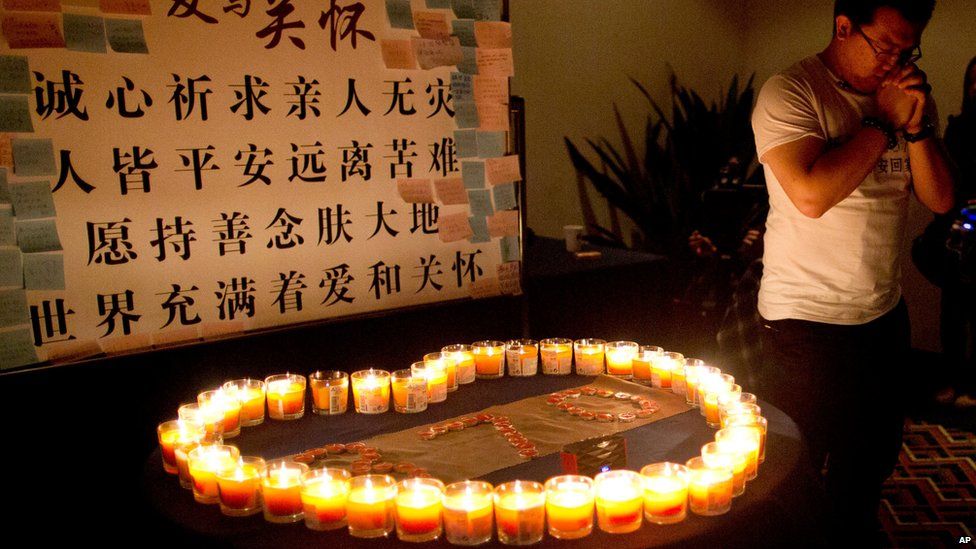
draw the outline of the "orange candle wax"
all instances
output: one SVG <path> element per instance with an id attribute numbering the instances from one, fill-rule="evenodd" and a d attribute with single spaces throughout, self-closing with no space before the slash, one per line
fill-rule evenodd
<path id="1" fill-rule="evenodd" d="M 249 422 L 263 419 L 265 415 L 265 398 L 264 391 L 258 388 L 248 388 L 239 390 L 238 397 L 242 402 L 241 415 L 242 422 Z"/>
<path id="2" fill-rule="evenodd" d="M 474 355 L 475 366 L 477 375 L 494 376 L 501 375 L 504 358 L 504 349 L 487 348 L 482 352 L 476 351 Z"/>
<path id="3" fill-rule="evenodd" d="M 258 507 L 261 482 L 260 478 L 261 470 L 256 466 L 249 463 L 235 468 L 230 472 L 224 472 L 218 473 L 217 478 L 220 500 L 222 506 L 232 509 L 249 509 Z"/>
<path id="4" fill-rule="evenodd" d="M 414 535 L 423 535 L 439 530 L 441 525 L 441 491 L 428 486 L 400 491 L 396 497 L 396 517 L 398 532 Z"/>
<path id="5" fill-rule="evenodd" d="M 599 525 L 602 530 L 611 533 L 628 533 L 641 527 L 643 515 L 643 496 L 641 488 L 642 478 L 635 473 L 632 481 L 628 478 L 616 479 L 598 483 L 597 492 L 595 503 Z"/>
<path id="6" fill-rule="evenodd" d="M 545 515 L 545 493 L 512 493 L 500 497 L 495 504 L 495 515 L 500 534 L 512 539 L 541 539 L 543 534 Z"/>
<path id="7" fill-rule="evenodd" d="M 551 534 L 554 529 L 566 533 L 574 533 L 582 531 L 588 532 L 593 526 L 593 511 L 594 503 L 592 495 L 575 492 L 558 492 L 548 494 L 546 504 L 547 516 Z"/>
<path id="8" fill-rule="evenodd" d="M 262 488 L 266 513 L 275 516 L 289 516 L 302 513 L 303 507 L 301 496 L 301 478 L 302 470 L 297 468 L 273 468 L 268 470 L 267 474 L 264 478 Z"/>
<path id="9" fill-rule="evenodd" d="M 336 528 L 345 526 L 346 512 L 346 505 L 349 489 L 347 479 L 334 479 L 308 485 L 301 491 L 301 498 L 306 519 L 313 517 L 318 524 L 325 525 L 332 525 Z"/>
<path id="10" fill-rule="evenodd" d="M 660 475 L 648 478 L 645 483 L 644 498 L 644 507 L 647 517 L 651 520 L 677 518 L 682 518 L 686 514 L 688 493 L 687 484 L 684 479 Z"/>
<path id="11" fill-rule="evenodd" d="M 444 529 L 448 542 L 456 544 L 476 544 L 490 539 L 492 534 L 492 523 L 493 507 L 489 489 L 478 493 L 464 493 L 444 498 L 443 507 L 443 513 Z"/>
<path id="12" fill-rule="evenodd" d="M 268 409 L 272 418 L 279 419 L 283 417 L 299 413 L 303 410 L 304 404 L 304 385 L 299 382 L 293 381 L 281 380 L 269 383 L 267 387 L 267 401 Z"/>
<path id="13" fill-rule="evenodd" d="M 572 343 L 567 341 L 566 343 L 550 343 L 544 340 L 540 344 L 540 356 L 542 364 L 542 370 L 544 374 L 555 375 L 563 375 L 571 373 L 572 357 Z"/>
<path id="14" fill-rule="evenodd" d="M 357 532 L 369 532 L 390 531 L 394 523 L 395 506 L 394 499 L 394 490 L 390 487 L 360 487 L 352 490 L 349 494 L 346 507 L 348 524 L 353 535 Z"/>

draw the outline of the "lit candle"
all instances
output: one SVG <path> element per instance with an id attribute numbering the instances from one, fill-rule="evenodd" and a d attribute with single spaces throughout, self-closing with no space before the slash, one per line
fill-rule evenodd
<path id="1" fill-rule="evenodd" d="M 248 516 L 260 512 L 262 506 L 260 486 L 262 477 L 265 467 L 265 461 L 259 457 L 244 456 L 240 458 L 239 462 L 216 473 L 221 513 L 230 516 Z"/>
<path id="2" fill-rule="evenodd" d="M 437 403 L 444 402 L 447 398 L 447 378 L 446 371 L 439 365 L 434 363 L 416 362 L 411 365 L 411 371 L 413 375 L 425 379 L 427 383 L 428 403 Z"/>
<path id="3" fill-rule="evenodd" d="M 519 339 L 506 341 L 506 360 L 508 375 L 515 377 L 525 377 L 537 375 L 538 370 L 539 350 L 539 346 L 537 341 L 529 339 Z"/>
<path id="4" fill-rule="evenodd" d="M 475 361 L 471 346 L 463 344 L 456 344 L 443 347 L 442 352 L 450 353 L 453 357 L 457 365 L 457 376 L 459 384 L 466 384 L 474 382 L 476 378 L 476 374 Z"/>
<path id="5" fill-rule="evenodd" d="M 732 498 L 733 472 L 730 468 L 710 468 L 704 461 L 700 455 L 689 460 L 686 464 L 689 482 L 688 486 L 689 504 L 691 511 L 699 515 L 708 516 L 724 514 L 730 509 Z"/>
<path id="6" fill-rule="evenodd" d="M 350 535 L 362 538 L 384 537 L 394 530 L 396 484 L 393 478 L 387 475 L 363 475 L 351 478 L 350 492 L 347 501 L 347 517 Z"/>
<path id="7" fill-rule="evenodd" d="M 353 395 L 356 412 L 366 414 L 375 414 L 387 412 L 389 408 L 390 392 L 390 373 L 384 370 L 370 369 L 355 372 L 351 375 Z"/>
<path id="8" fill-rule="evenodd" d="M 264 500 L 264 517 L 267 521 L 275 523 L 288 523 L 301 521 L 303 517 L 303 505 L 301 497 L 302 477 L 310 468 L 305 464 L 296 462 L 287 458 L 280 458 L 268 462 L 262 480 L 262 489 Z"/>
<path id="9" fill-rule="evenodd" d="M 306 526 L 313 530 L 332 530 L 347 527 L 346 507 L 350 486 L 351 474 L 346 469 L 332 468 L 311 469 L 304 474 L 302 479 L 301 498 Z"/>
<path id="10" fill-rule="evenodd" d="M 686 359 L 681 353 L 670 351 L 662 353 L 656 357 L 652 365 L 652 385 L 659 388 L 666 389 L 671 389 L 673 385 L 674 373 L 677 370 L 683 370 L 685 365 Z"/>
<path id="11" fill-rule="evenodd" d="M 442 501 L 444 486 L 441 481 L 431 478 L 409 478 L 399 483 L 396 498 L 396 529 L 398 538 L 403 541 L 420 542 L 433 540 L 438 538 L 442 531 L 441 519 Z"/>
<path id="12" fill-rule="evenodd" d="M 214 443 L 222 443 L 223 439 L 223 430 L 224 414 L 219 410 L 213 407 L 201 408 L 199 404 L 195 402 L 181 405 L 178 409 L 178 415 L 179 419 L 192 424 L 202 425 L 206 434 L 204 441 Z"/>
<path id="13" fill-rule="evenodd" d="M 203 440 L 205 432 L 202 426 L 182 420 L 171 420 L 158 424 L 157 436 L 161 451 L 164 469 L 167 473 L 178 474 L 178 469 L 176 455 L 176 448 L 178 444 L 193 441 L 199 441 Z"/>
<path id="14" fill-rule="evenodd" d="M 600 473 L 594 478 L 595 490 L 595 503 L 599 528 L 603 531 L 609 533 L 627 533 L 635 531 L 641 527 L 643 516 L 643 477 L 637 472 L 626 470 L 613 470 Z"/>
<path id="15" fill-rule="evenodd" d="M 282 420 L 291 420 L 303 417 L 305 409 L 305 397 L 306 379 L 303 375 L 291 374 L 272 375 L 265 379 L 268 414 L 271 419 Z"/>
<path id="16" fill-rule="evenodd" d="M 633 359 L 638 354 L 639 346 L 636 342 L 622 341 L 616 341 L 605 344 L 607 374 L 612 376 L 625 379 L 631 379 L 633 376 Z"/>
<path id="17" fill-rule="evenodd" d="M 679 522 L 685 519 L 687 511 L 688 497 L 688 469 L 683 465 L 667 462 L 662 462 L 648 465 L 641 469 L 641 473 L 645 480 L 644 485 L 644 515 L 648 521 L 657 524 L 671 524 Z"/>
<path id="18" fill-rule="evenodd" d="M 550 535 L 559 539 L 575 539 L 587 536 L 591 533 L 593 526 L 594 494 L 592 478 L 578 475 L 562 475 L 548 479 L 546 483 L 546 512 L 548 519 L 548 530 Z"/>
<path id="19" fill-rule="evenodd" d="M 174 454 L 177 466 L 179 482 L 182 488 L 192 490 L 193 488 L 193 481 L 189 471 L 188 456 L 192 450 L 202 445 L 203 437 L 197 439 L 181 441 L 176 442 L 174 446 Z"/>
<path id="20" fill-rule="evenodd" d="M 455 545 L 473 546 L 487 542 L 491 539 L 493 522 L 492 485 L 482 481 L 463 481 L 450 484 L 446 487 L 443 502 L 443 519 L 445 535 L 448 542 Z"/>
<path id="21" fill-rule="evenodd" d="M 732 451 L 726 446 L 721 446 L 715 441 L 703 445 L 701 452 L 701 456 L 707 466 L 714 469 L 718 469 L 731 468 L 733 473 L 732 493 L 734 498 L 744 493 L 746 481 L 747 458 L 744 454 Z"/>
<path id="22" fill-rule="evenodd" d="M 472 352 L 474 357 L 476 372 L 477 379 L 490 379 L 502 377 L 504 372 L 505 347 L 504 342 L 498 341 L 479 341 L 472 344 Z"/>
<path id="23" fill-rule="evenodd" d="M 700 385 L 701 407 L 702 414 L 706 419 L 707 425 L 713 428 L 720 427 L 719 401 L 721 397 L 734 395 L 737 396 L 741 391 L 741 387 L 734 384 L 734 377 L 728 374 L 722 374 L 716 377 L 706 377 Z"/>
<path id="24" fill-rule="evenodd" d="M 573 341 L 567 338 L 551 338 L 540 341 L 540 356 L 542 364 L 542 373 L 546 375 L 567 375 L 571 373 L 572 369 Z"/>
<path id="25" fill-rule="evenodd" d="M 545 524 L 546 496 L 545 487 L 538 482 L 517 480 L 496 486 L 493 497 L 498 536 L 501 543 L 508 545 L 527 545 L 540 542 L 544 534 Z"/>
<path id="26" fill-rule="evenodd" d="M 700 404 L 698 400 L 698 389 L 699 379 L 704 376 L 721 373 L 718 368 L 703 365 L 697 366 L 686 365 L 685 369 L 686 403 L 690 404 L 697 407 Z"/>
<path id="27" fill-rule="evenodd" d="M 456 391 L 458 387 L 457 362 L 452 353 L 440 352 L 424 354 L 423 359 L 425 363 L 432 364 L 436 367 L 444 370 L 446 374 L 446 386 L 448 392 Z"/>
<path id="28" fill-rule="evenodd" d="M 654 362 L 658 356 L 664 352 L 663 348 L 651 345 L 640 346 L 638 353 L 634 356 L 632 361 L 633 375 L 633 381 L 645 385 L 653 385 L 653 380 L 652 371 Z"/>
<path id="29" fill-rule="evenodd" d="M 744 414 L 740 414 L 727 417 L 726 427 L 741 426 L 747 426 L 755 428 L 760 433 L 760 439 L 758 457 L 758 463 L 763 463 L 765 459 L 765 452 L 768 427 L 768 420 L 760 415 Z"/>
<path id="30" fill-rule="evenodd" d="M 309 383 L 311 387 L 313 406 L 313 412 L 319 415 L 335 415 L 347 412 L 349 385 L 348 373 L 340 371 L 316 371 L 309 375 Z"/>
<path id="31" fill-rule="evenodd" d="M 750 416 L 761 416 L 761 407 L 756 403 L 732 403 L 725 409 L 725 422 L 720 426 L 725 427 L 733 417 L 741 415 Z"/>
<path id="32" fill-rule="evenodd" d="M 576 367 L 576 375 L 582 375 L 595 376 L 604 373 L 605 341 L 600 339 L 582 339 L 574 341 L 574 351 Z"/>
<path id="33" fill-rule="evenodd" d="M 265 385 L 263 381 L 246 378 L 229 381 L 223 384 L 222 388 L 226 391 L 236 395 L 242 404 L 240 420 L 242 426 L 246 427 L 262 424 L 265 417 Z"/>
<path id="34" fill-rule="evenodd" d="M 212 413 L 223 417 L 223 427 L 222 436 L 225 438 L 232 438 L 240 434 L 241 425 L 240 418 L 242 406 L 240 400 L 236 397 L 236 393 L 232 395 L 222 389 L 204 391 L 198 394 L 197 402 L 202 410 L 213 409 Z"/>
<path id="35" fill-rule="evenodd" d="M 705 366 L 704 361 L 696 358 L 686 358 L 683 364 L 675 366 L 671 373 L 671 393 L 685 397 L 687 388 L 686 379 L 686 372 L 689 365 L 694 367 Z"/>
<path id="36" fill-rule="evenodd" d="M 747 480 L 754 479 L 757 475 L 759 460 L 761 432 L 760 428 L 754 424 L 747 426 L 732 426 L 721 429 L 716 434 L 716 444 L 724 451 L 744 456 L 746 461 L 745 474 Z"/>
<path id="37" fill-rule="evenodd" d="M 729 410 L 737 407 L 742 404 L 753 404 L 757 402 L 756 395 L 749 393 L 742 393 L 740 385 L 735 385 L 730 392 L 720 395 L 718 401 L 719 421 L 721 427 L 725 427 L 726 418 Z"/>
<path id="38" fill-rule="evenodd" d="M 200 503 L 215 504 L 219 502 L 219 495 L 216 474 L 217 472 L 235 464 L 239 456 L 239 452 L 236 447 L 228 445 L 200 445 L 188 452 L 187 461 L 189 475 L 192 480 L 194 499 Z"/>

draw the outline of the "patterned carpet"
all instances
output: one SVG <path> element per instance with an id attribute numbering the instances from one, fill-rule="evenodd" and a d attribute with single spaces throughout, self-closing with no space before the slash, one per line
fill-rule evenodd
<path id="1" fill-rule="evenodd" d="M 883 487 L 880 518 L 886 535 L 887 544 L 892 547 L 928 548 L 957 547 L 976 547 L 976 435 L 970 431 L 919 420 L 910 420 L 906 426 L 903 448 L 895 472 Z M 960 542 L 960 538 L 970 538 L 969 543 Z"/>

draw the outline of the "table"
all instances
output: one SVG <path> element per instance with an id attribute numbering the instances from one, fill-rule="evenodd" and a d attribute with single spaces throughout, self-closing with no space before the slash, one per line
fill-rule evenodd
<path id="1" fill-rule="evenodd" d="M 688 546 L 732 547 L 801 546 L 816 539 L 817 520 L 816 477 L 805 455 L 804 445 L 796 425 L 785 413 L 762 401 L 763 414 L 769 421 L 766 462 L 761 466 L 758 478 L 749 483 L 745 494 L 734 499 L 730 513 L 716 517 L 700 517 L 692 514 L 682 523 L 666 526 L 645 524 L 637 533 L 608 535 L 595 528 L 590 537 L 566 542 L 546 536 L 539 547 L 610 547 L 619 548 Z M 450 394 L 446 403 L 431 405 L 425 413 L 405 415 L 392 412 L 374 417 L 351 413 L 333 417 L 315 416 L 308 408 L 304 419 L 286 422 L 268 420 L 261 426 L 245 428 L 241 436 L 228 441 L 241 449 L 242 455 L 258 455 L 269 458 L 292 454 L 331 442 L 355 442 L 382 433 L 420 426 L 531 396 L 586 384 L 592 378 L 572 376 L 541 376 L 477 381 Z M 203 543 L 243 547 L 309 547 L 313 544 L 334 544 L 340 547 L 417 547 L 394 539 L 364 540 L 351 537 L 346 531 L 314 532 L 300 523 L 281 525 L 267 523 L 260 514 L 245 518 L 224 517 L 216 505 L 195 504 L 191 491 L 180 488 L 177 478 L 164 472 L 158 448 L 146 460 L 143 473 L 143 489 L 161 519 L 180 528 Z M 628 467 L 635 470 L 648 463 L 667 460 L 680 462 L 699 454 L 701 446 L 715 436 L 696 409 L 622 433 L 627 442 Z M 560 473 L 558 453 L 490 473 L 481 479 L 497 484 L 516 479 L 543 480 Z M 450 546 L 442 539 L 424 546 Z"/>

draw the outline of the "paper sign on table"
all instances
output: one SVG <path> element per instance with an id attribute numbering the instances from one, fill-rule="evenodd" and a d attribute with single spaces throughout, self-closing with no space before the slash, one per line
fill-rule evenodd
<path id="1" fill-rule="evenodd" d="M 482 48 L 499 49 L 512 48 L 512 32 L 510 22 L 492 21 L 479 21 L 474 24 L 474 32 L 476 39 L 477 46 Z"/>
<path id="2" fill-rule="evenodd" d="M 517 236 L 519 224 L 519 212 L 515 210 L 498 211 L 493 215 L 487 218 L 489 233 L 492 237 L 509 236 Z"/>
<path id="3" fill-rule="evenodd" d="M 493 189 L 493 195 L 495 207 L 498 210 L 514 209 L 517 205 L 517 196 L 514 183 L 496 185 Z"/>
<path id="4" fill-rule="evenodd" d="M 0 250 L 0 287 L 10 287 L 23 288 L 23 273 L 22 254 L 19 248 L 13 247 L 2 247 Z M 467 224 L 467 218 L 465 215 L 465 224 Z"/>
<path id="5" fill-rule="evenodd" d="M 39 48 L 65 48 L 65 42 L 60 29 L 60 21 L 61 17 L 59 13 L 29 13 L 13 12 L 2 14 L 2 21 L 0 21 L 0 27 L 10 49 Z"/>
<path id="6" fill-rule="evenodd" d="M 508 155 L 503 157 L 489 158 L 485 159 L 485 169 L 487 182 L 494 185 L 519 181 L 522 179 L 521 175 L 518 155 Z"/>
<path id="7" fill-rule="evenodd" d="M 441 204 L 448 205 L 467 204 L 469 199 L 462 178 L 447 178 L 435 180 L 434 183 L 438 200 Z"/>
<path id="8" fill-rule="evenodd" d="M 462 61 L 462 54 L 460 45 L 456 37 L 451 37 L 447 39 L 429 39 L 413 37 L 411 39 L 420 67 L 425 70 L 437 67 L 456 65 Z"/>
<path id="9" fill-rule="evenodd" d="M 0 290 L 0 328 L 7 328 L 11 326 L 20 325 L 24 324 L 30 321 L 25 289 L 13 288 L 11 289 Z"/>
<path id="10" fill-rule="evenodd" d="M 452 23 L 452 34 L 458 37 L 461 46 L 472 47 L 477 45 L 475 33 L 475 21 L 470 19 L 455 19 Z"/>
<path id="11" fill-rule="evenodd" d="M 67 50 L 97 53 L 106 53 L 106 45 L 104 20 L 100 17 L 66 13 L 63 17 L 63 24 Z"/>
<path id="12" fill-rule="evenodd" d="M 386 68 L 393 69 L 417 69 L 418 67 L 416 56 L 411 41 L 407 39 L 399 40 L 381 39 L 381 54 Z"/>
<path id="13" fill-rule="evenodd" d="M 30 81 L 27 56 L 22 56 L 5 55 L 0 57 L 0 93 L 21 93 L 25 94 L 30 93 Z"/>
<path id="14" fill-rule="evenodd" d="M 462 161 L 462 176 L 466 189 L 480 189 L 485 187 L 485 169 L 484 162 L 478 161 Z"/>
<path id="15" fill-rule="evenodd" d="M 489 242 L 491 238 L 488 231 L 487 218 L 483 216 L 476 217 L 469 217 L 469 222 L 473 234 L 468 240 L 472 243 L 482 243 Z"/>
<path id="16" fill-rule="evenodd" d="M 65 273 L 62 252 L 53 252 L 51 253 L 29 253 L 23 255 L 24 287 L 29 290 L 65 290 Z"/>
<path id="17" fill-rule="evenodd" d="M 400 196 L 405 202 L 412 203 L 435 203 L 431 181 L 428 179 L 397 179 L 397 189 Z"/>
<path id="18" fill-rule="evenodd" d="M 30 108 L 27 95 L 4 95 L 0 97 L 0 132 L 13 132 L 28 133 L 34 131 L 30 112 Z M 7 139 L 9 142 L 9 135 Z"/>
<path id="19" fill-rule="evenodd" d="M 408 29 L 413 29 L 414 26 L 410 0 L 386 0 L 386 11 L 391 28 Z"/>
<path id="20" fill-rule="evenodd" d="M 435 11 L 424 11 L 418 10 L 413 13 L 414 26 L 421 37 L 433 39 L 445 39 L 450 37 L 451 33 L 451 29 L 447 21 L 446 13 Z"/>
<path id="21" fill-rule="evenodd" d="M 497 103 L 508 104 L 510 99 L 509 86 L 508 78 L 479 75 L 472 75 L 474 98 L 477 103 Z"/>
<path id="22" fill-rule="evenodd" d="M 492 205 L 491 191 L 485 189 L 474 190 L 468 191 L 468 199 L 470 206 L 470 213 L 476 217 L 483 217 L 492 215 L 494 212 Z"/>
<path id="23" fill-rule="evenodd" d="M 31 182 L 24 182 L 10 183 L 8 187 L 15 216 L 20 220 L 47 217 L 54 217 L 56 213 L 53 196 L 50 190 L 50 184 L 46 181 L 33 181 Z"/>
<path id="24" fill-rule="evenodd" d="M 500 103 L 476 103 L 478 114 L 479 128 L 484 131 L 509 131 L 510 127 L 510 115 L 508 105 Z"/>
<path id="25" fill-rule="evenodd" d="M 468 216 L 466 212 L 458 212 L 450 214 L 441 214 L 438 220 L 438 235 L 441 241 L 446 243 L 453 242 L 465 239 L 472 235 L 472 230 L 468 220 Z"/>
<path id="26" fill-rule="evenodd" d="M 33 343 L 32 333 L 30 327 L 24 327 L 0 331 L 0 369 L 4 369 L 27 365 L 38 362 L 37 353 Z"/>
<path id="27" fill-rule="evenodd" d="M 70 6 L 92 8 L 99 8 L 99 0 L 61 0 L 62 6 Z"/>
<path id="28" fill-rule="evenodd" d="M 135 15 L 151 15 L 150 0 L 99 0 L 99 7 L 102 12 L 107 13 Z"/>
<path id="29" fill-rule="evenodd" d="M 35 139 L 19 138 L 12 140 L 12 150 L 14 162 L 14 175 L 21 176 L 57 175 L 54 157 L 52 139 Z"/>
<path id="30" fill-rule="evenodd" d="M 456 149 L 456 153 L 459 158 L 469 158 L 479 156 L 480 146 L 477 134 L 477 130 L 473 129 L 465 129 L 454 131 L 454 138 Z"/>
<path id="31" fill-rule="evenodd" d="M 23 220 L 15 220 L 18 247 L 25 253 L 31 253 L 62 250 L 55 219 L 47 219 Z"/>
<path id="32" fill-rule="evenodd" d="M 137 53 L 148 54 L 148 48 L 144 34 L 141 20 L 115 19 L 105 19 L 106 31 L 109 44 L 114 51 L 122 53 Z"/>
<path id="33" fill-rule="evenodd" d="M 511 49 L 488 49 L 480 47 L 476 49 L 476 60 L 479 74 L 500 77 L 510 77 L 514 76 L 514 63 Z"/>

